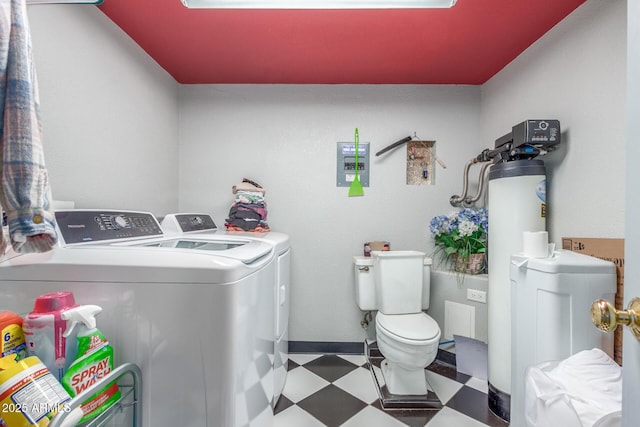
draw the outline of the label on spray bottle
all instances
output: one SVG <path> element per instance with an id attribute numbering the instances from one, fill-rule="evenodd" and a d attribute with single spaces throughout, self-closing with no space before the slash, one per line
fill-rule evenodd
<path id="1" fill-rule="evenodd" d="M 71 384 L 77 393 L 80 393 L 88 388 L 111 372 L 111 367 L 110 358 L 109 356 L 92 364 L 87 366 L 81 371 L 71 377 Z"/>
<path id="2" fill-rule="evenodd" d="M 99 381 L 111 372 L 113 364 L 113 352 L 112 348 L 108 346 L 108 341 L 100 341 L 100 348 L 91 350 L 73 363 L 68 372 L 63 379 L 63 385 L 74 397 Z M 80 421 L 83 422 L 93 418 L 103 412 L 114 404 L 120 397 L 118 385 L 114 382 L 109 384 L 95 394 L 81 405 L 85 417 Z M 92 336 L 92 341 L 98 337 Z"/>

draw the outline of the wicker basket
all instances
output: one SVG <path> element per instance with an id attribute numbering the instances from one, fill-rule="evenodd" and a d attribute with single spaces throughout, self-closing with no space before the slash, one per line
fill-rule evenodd
<path id="1" fill-rule="evenodd" d="M 452 254 L 452 264 L 454 271 L 461 273 L 474 275 L 484 273 L 486 269 L 486 254 L 472 254 L 467 258 L 463 258 L 458 256 L 458 254 Z"/>

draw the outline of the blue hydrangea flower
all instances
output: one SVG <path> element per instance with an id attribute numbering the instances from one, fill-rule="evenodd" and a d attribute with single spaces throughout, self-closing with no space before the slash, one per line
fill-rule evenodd
<path id="1" fill-rule="evenodd" d="M 465 258 L 474 253 L 486 253 L 486 239 L 488 228 L 488 210 L 485 208 L 465 208 L 446 215 L 440 215 L 432 218 L 429 225 L 430 231 L 437 249 L 442 251 L 448 256 L 456 253 Z"/>

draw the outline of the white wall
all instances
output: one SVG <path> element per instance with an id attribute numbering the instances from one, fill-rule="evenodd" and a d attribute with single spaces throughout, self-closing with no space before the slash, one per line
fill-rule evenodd
<path id="1" fill-rule="evenodd" d="M 120 208 L 145 210 L 161 214 L 177 209 L 177 160 L 178 84 L 121 30 L 93 5 L 35 5 L 28 8 L 36 67 L 39 80 L 46 163 L 49 170 L 54 199 L 73 200 L 79 208 Z"/>
<path id="2" fill-rule="evenodd" d="M 389 240 L 392 248 L 431 251 L 432 245 L 427 225 L 432 216 L 450 212 L 449 197 L 461 191 L 463 163 L 474 155 L 479 121 L 479 88 L 468 86 L 417 86 L 227 85 L 192 86 L 180 87 L 180 211 L 209 211 L 222 227 L 232 201 L 231 186 L 244 177 L 252 178 L 267 188 L 266 198 L 269 205 L 268 222 L 273 229 L 289 233 L 293 247 L 290 339 L 297 341 L 360 341 L 364 336 L 359 325 L 361 314 L 356 306 L 351 257 L 362 253 L 364 241 Z M 360 140 L 369 142 L 374 153 L 391 143 L 415 132 L 423 139 L 435 139 L 437 153 L 450 167 L 436 169 L 436 186 L 406 186 L 405 147 L 371 160 L 371 186 L 364 189 L 365 197 L 347 198 L 348 188 L 336 188 L 336 142 L 352 140 L 355 126 L 359 128 Z"/>
<path id="3" fill-rule="evenodd" d="M 626 14 L 624 1 L 589 0 L 482 87 L 480 105 L 476 104 L 477 88 L 425 86 L 189 86 L 181 88 L 181 164 L 180 210 L 205 210 L 222 221 L 231 201 L 230 186 L 245 175 L 256 179 L 269 188 L 270 225 L 292 235 L 294 248 L 291 340 L 354 341 L 362 336 L 357 325 L 360 313 L 355 309 L 349 255 L 359 253 L 363 240 L 389 239 L 394 249 L 416 248 L 429 251 L 432 245 L 425 226 L 433 215 L 449 211 L 448 196 L 460 191 L 463 162 L 509 131 L 511 126 L 527 118 L 559 118 L 563 127 L 564 146 L 547 157 L 549 184 L 549 228 L 552 241 L 560 242 L 562 236 L 624 237 L 624 118 Z M 439 140 L 438 153 L 450 166 L 446 171 L 438 170 L 437 185 L 431 189 L 405 187 L 401 151 L 372 163 L 372 184 L 362 199 L 347 199 L 345 189 L 335 188 L 335 141 L 350 139 L 354 126 L 360 127 L 362 140 L 371 141 L 373 152 L 415 130 L 423 138 Z M 432 308 L 444 303 L 434 297 Z"/>
<path id="4" fill-rule="evenodd" d="M 496 138 L 508 132 L 512 125 L 529 118 L 559 119 L 563 130 L 563 147 L 545 158 L 548 178 L 548 208 L 547 227 L 550 233 L 550 239 L 559 245 L 563 236 L 624 238 L 625 174 L 626 1 L 589 0 L 534 44 L 482 87 L 481 119 L 483 146 L 491 145 Z"/>

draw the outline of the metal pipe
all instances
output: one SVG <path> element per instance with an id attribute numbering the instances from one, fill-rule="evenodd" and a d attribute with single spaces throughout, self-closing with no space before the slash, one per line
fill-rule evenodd
<path id="1" fill-rule="evenodd" d="M 372 313 L 371 311 L 366 311 L 363 317 L 363 318 L 360 323 L 362 328 L 365 329 L 368 327 L 369 323 L 373 320 Z"/>
<path id="2" fill-rule="evenodd" d="M 493 164 L 493 161 L 483 162 L 479 176 L 479 185 L 478 190 L 475 196 L 471 197 L 465 197 L 462 203 L 467 207 L 473 206 L 480 198 L 483 192 L 485 183 L 485 177 L 487 168 Z"/>
<path id="3" fill-rule="evenodd" d="M 502 160 L 502 153 L 509 151 L 510 147 L 510 144 L 505 144 L 493 150 L 485 149 L 478 155 L 467 162 L 463 172 L 463 190 L 461 195 L 454 195 L 450 197 L 450 204 L 455 207 L 462 205 L 466 207 L 471 207 L 474 203 L 478 201 L 481 196 L 484 189 L 484 178 L 486 173 L 486 169 L 491 165 Z M 479 188 L 477 194 L 472 197 L 467 196 L 469 180 L 469 171 L 471 166 L 477 163 L 483 163 L 483 164 L 479 177 Z"/>
<path id="4" fill-rule="evenodd" d="M 467 196 L 468 188 L 468 175 L 470 167 L 478 161 L 475 157 L 466 163 L 463 173 L 463 186 L 462 195 L 458 196 L 459 195 L 454 195 L 450 197 L 450 204 L 455 207 L 457 207 L 464 201 Z"/>

